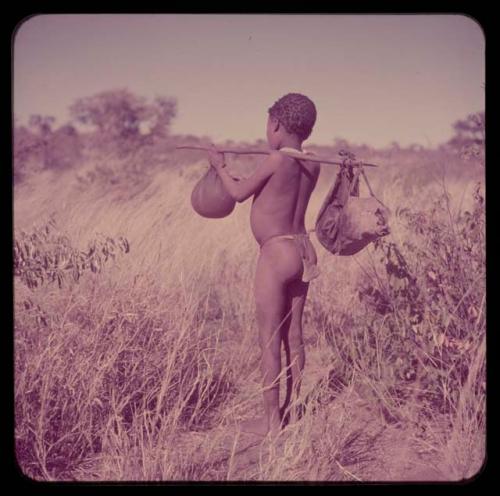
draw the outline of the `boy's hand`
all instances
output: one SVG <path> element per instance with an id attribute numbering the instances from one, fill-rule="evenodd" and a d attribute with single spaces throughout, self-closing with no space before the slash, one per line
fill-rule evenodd
<path id="1" fill-rule="evenodd" d="M 212 143 L 210 148 L 211 148 L 208 152 L 208 159 L 211 165 L 212 166 L 217 170 L 221 169 L 221 168 L 225 167 L 224 158 L 224 154 L 222 153 L 217 151 L 216 147 L 215 147 Z"/>

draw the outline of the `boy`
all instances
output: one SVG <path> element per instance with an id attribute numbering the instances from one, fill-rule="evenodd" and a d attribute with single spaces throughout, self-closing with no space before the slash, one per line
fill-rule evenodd
<path id="1" fill-rule="evenodd" d="M 244 431 L 265 436 L 269 432 L 276 435 L 284 423 L 284 413 L 289 403 L 298 398 L 305 359 L 302 335 L 302 315 L 310 281 L 319 275 L 316 253 L 305 228 L 305 214 L 311 194 L 315 187 L 320 171 L 320 164 L 289 157 L 278 151 L 286 147 L 301 151 L 302 142 L 309 137 L 316 120 L 316 109 L 314 103 L 306 96 L 296 93 L 289 93 L 278 100 L 268 110 L 267 139 L 271 152 L 250 177 L 236 182 L 224 169 L 224 156 L 214 148 L 209 153 L 209 161 L 216 170 L 229 194 L 240 203 L 253 195 L 250 220 L 252 232 L 260 246 L 254 285 L 261 354 L 261 369 L 263 377 L 265 416 L 243 422 L 240 428 Z M 281 357 L 280 350 L 282 340 L 285 347 L 288 368 L 287 395 L 283 409 L 279 408 L 279 376 L 281 369 Z"/>

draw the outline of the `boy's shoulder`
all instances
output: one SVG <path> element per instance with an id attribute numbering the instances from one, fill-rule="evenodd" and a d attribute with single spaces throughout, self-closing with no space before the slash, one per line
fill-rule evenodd
<path id="1" fill-rule="evenodd" d="M 283 159 L 286 155 L 279 150 L 271 150 L 268 156 L 274 160 L 278 160 Z"/>
<path id="2" fill-rule="evenodd" d="M 274 166 L 276 167 L 286 163 L 289 161 L 290 157 L 283 153 L 279 150 L 272 150 L 269 152 L 268 159 L 268 163 L 270 163 Z"/>
<path id="3" fill-rule="evenodd" d="M 278 163 L 294 163 L 295 159 L 285 153 L 280 149 L 281 150 L 273 150 L 271 151 L 269 156 L 270 156 L 272 160 Z"/>
<path id="4" fill-rule="evenodd" d="M 295 164 L 300 164 L 304 166 L 311 171 L 319 173 L 321 166 L 319 162 L 314 161 L 310 161 L 306 159 L 295 159 L 284 153 L 280 150 L 273 150 L 270 155 L 276 152 L 276 160 L 282 163 Z M 308 151 L 306 152 L 312 155 L 316 155 L 316 154 Z"/>

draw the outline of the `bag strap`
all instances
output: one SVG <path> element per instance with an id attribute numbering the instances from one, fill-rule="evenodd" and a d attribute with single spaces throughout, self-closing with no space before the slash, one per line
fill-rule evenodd
<path id="1" fill-rule="evenodd" d="M 376 196 L 373 192 L 368 181 L 366 174 L 363 168 L 361 168 L 361 174 L 362 174 L 369 191 L 371 196 L 377 200 L 379 202 L 385 207 L 389 210 L 387 206 L 377 197 Z"/>
<path id="2" fill-rule="evenodd" d="M 372 197 L 375 197 L 375 195 L 373 192 L 369 183 L 365 172 L 364 169 L 361 169 L 361 173 L 368 188 L 369 192 Z"/>

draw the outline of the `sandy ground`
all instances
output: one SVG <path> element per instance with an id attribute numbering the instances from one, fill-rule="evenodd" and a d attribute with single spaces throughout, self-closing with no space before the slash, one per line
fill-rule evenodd
<path id="1" fill-rule="evenodd" d="M 202 432 L 187 432 L 177 438 L 176 442 L 195 456 L 199 455 L 199 460 L 193 459 L 194 463 L 207 466 L 206 478 L 213 480 L 267 480 L 263 476 L 269 469 L 269 464 L 293 461 L 290 467 L 290 480 L 387 481 L 439 481 L 450 480 L 450 475 L 442 472 L 436 467 L 440 464 L 433 453 L 410 427 L 387 424 L 378 409 L 361 398 L 354 388 L 346 388 L 337 395 L 333 394 L 326 402 L 309 413 L 294 426 L 287 427 L 275 442 L 239 431 L 236 422 L 229 422 L 214 429 Z M 330 461 L 322 460 L 323 472 L 325 464 L 331 463 L 331 472 L 328 478 L 302 478 L 300 459 L 295 459 L 290 451 L 295 446 L 301 445 L 301 449 L 309 449 L 311 444 L 318 444 L 326 433 L 330 436 L 338 436 L 338 451 Z M 302 397 L 306 398 L 320 383 L 323 373 L 320 356 L 310 354 L 302 389 Z M 298 444 L 296 428 L 307 432 L 309 439 L 305 438 Z M 261 413 L 260 397 L 254 394 L 255 412 Z M 257 375 L 255 381 L 249 382 L 249 387 L 258 388 Z M 207 465 L 207 449 L 210 445 L 209 467 Z M 313 472 L 305 467 L 302 474 Z"/>

